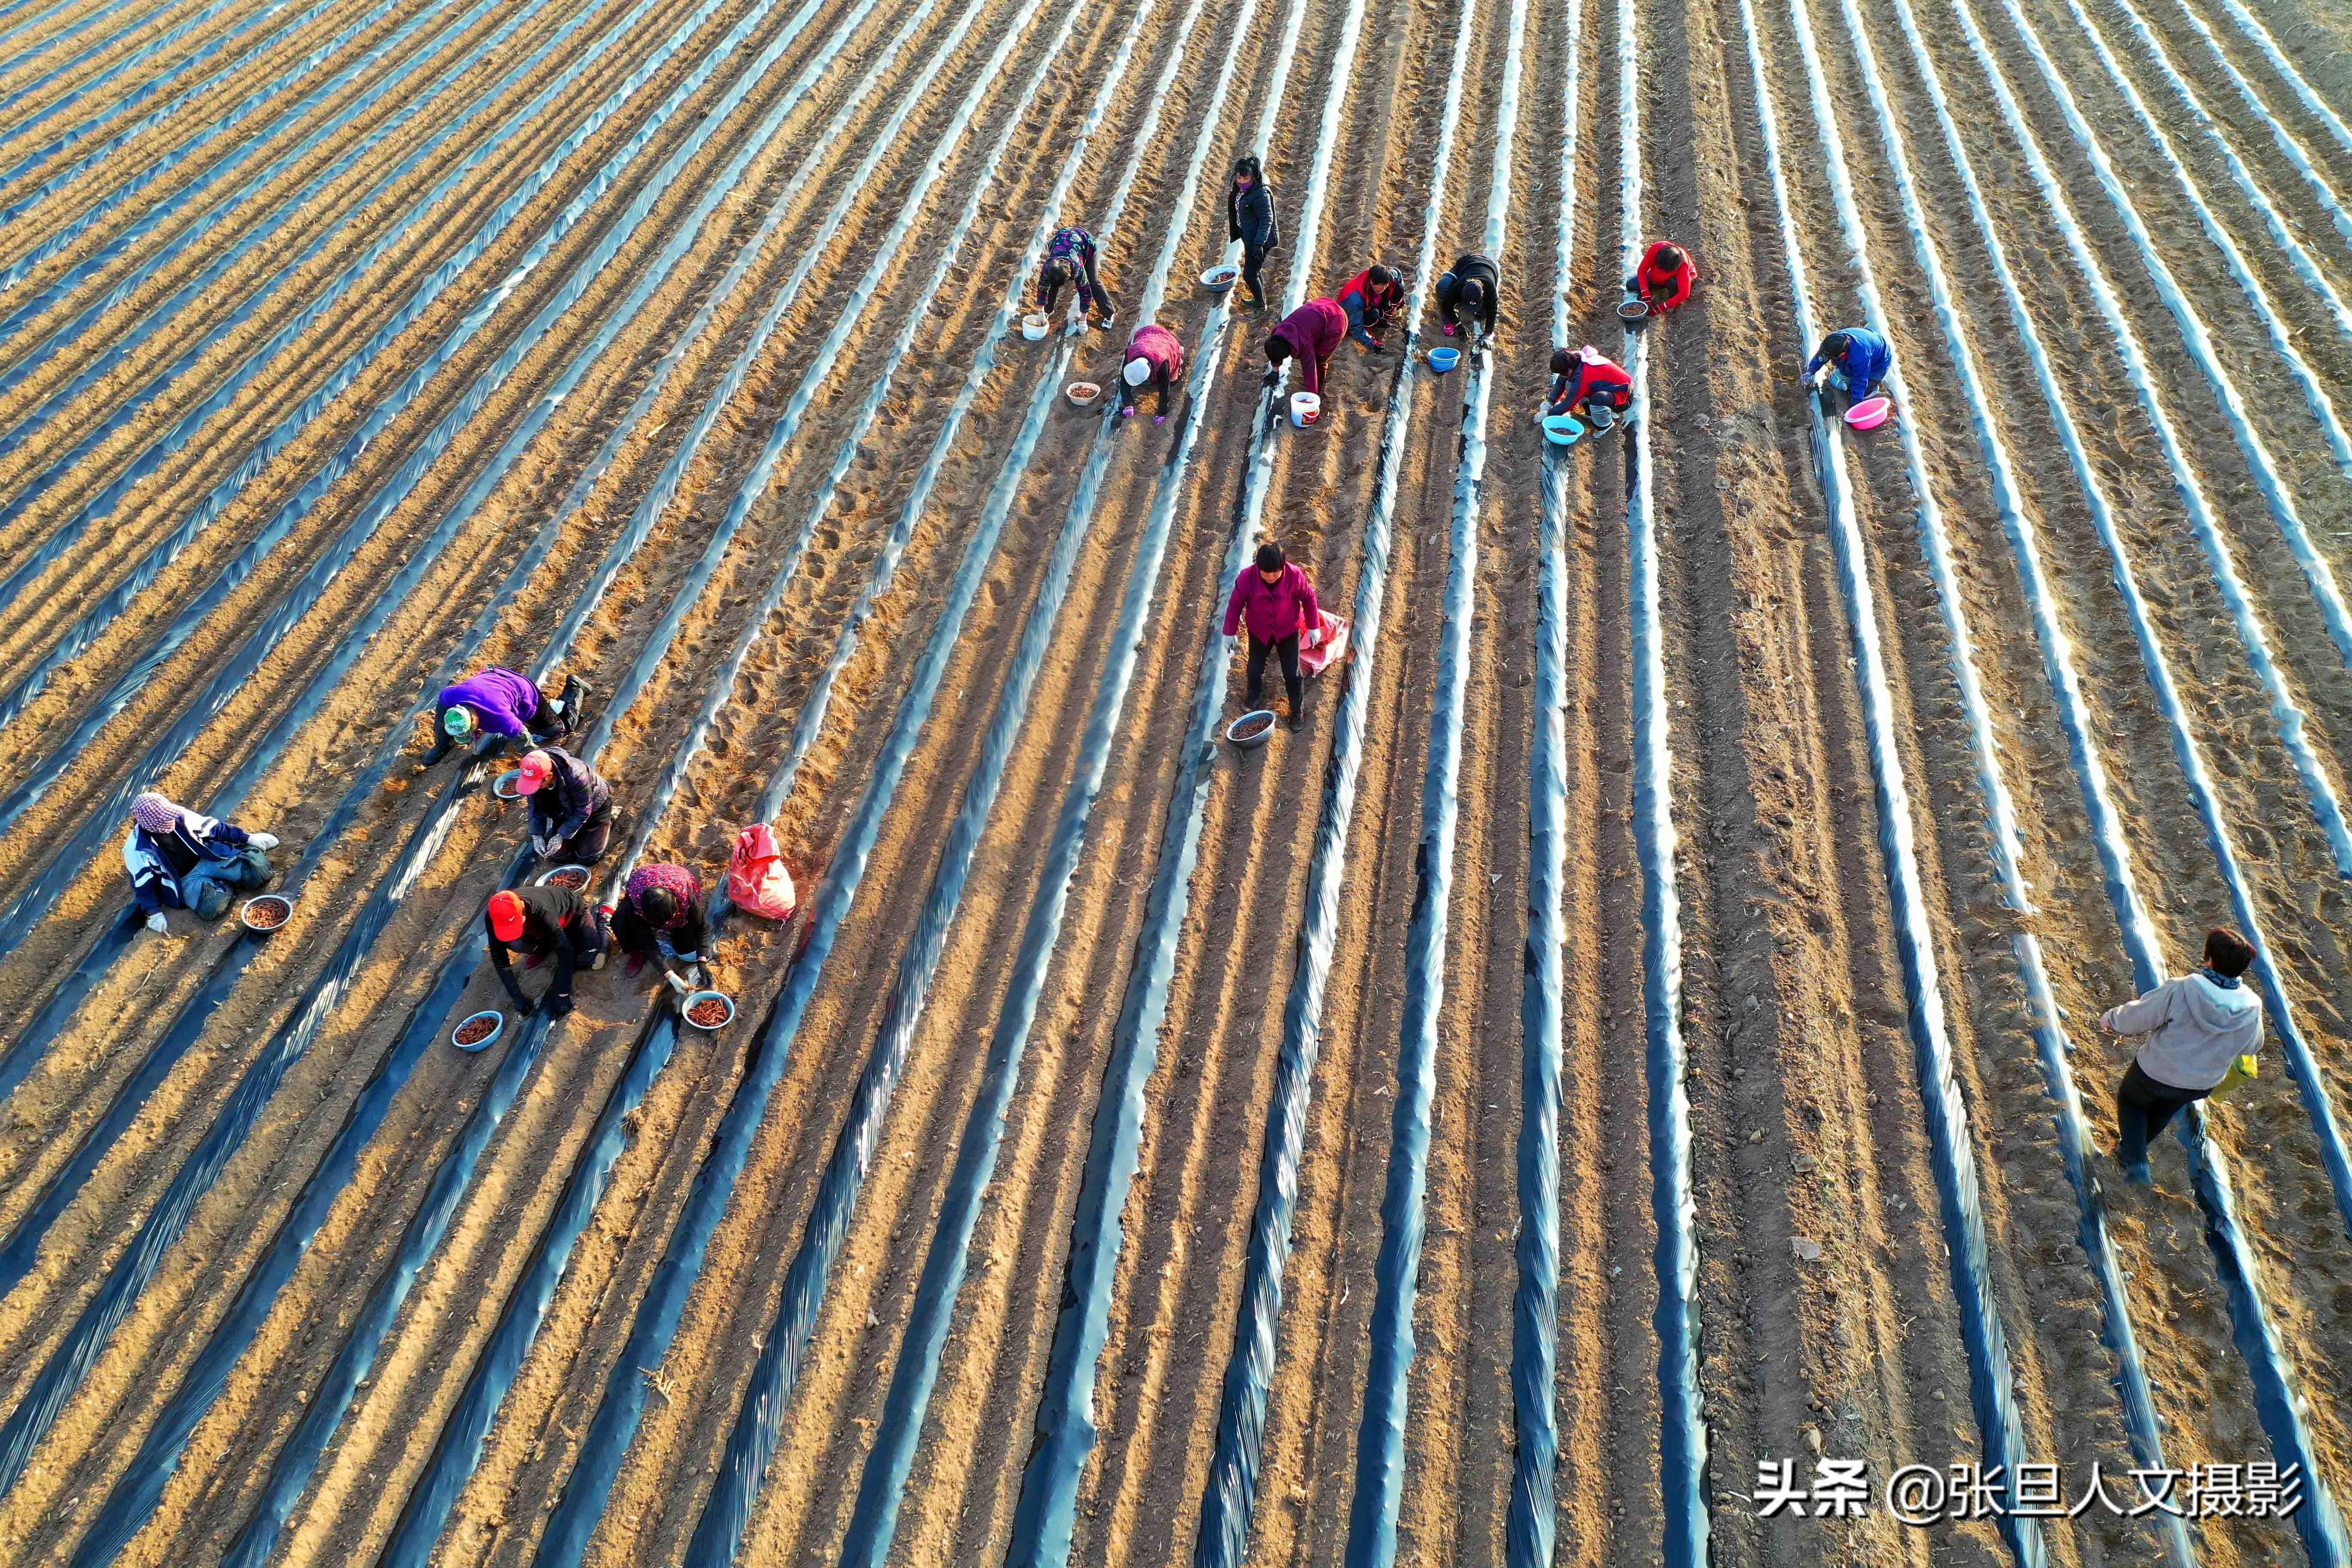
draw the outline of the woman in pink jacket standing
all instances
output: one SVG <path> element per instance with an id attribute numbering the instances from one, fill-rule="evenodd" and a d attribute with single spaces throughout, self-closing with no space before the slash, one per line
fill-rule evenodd
<path id="1" fill-rule="evenodd" d="M 1269 542 L 1259 546 L 1254 565 L 1242 571 L 1232 590 L 1223 621 L 1223 635 L 1234 637 L 1246 625 L 1248 635 L 1246 707 L 1255 710 L 1262 698 L 1265 668 L 1269 652 L 1280 653 L 1289 706 L 1289 728 L 1300 727 L 1305 683 L 1299 663 L 1300 637 L 1320 627 L 1321 613 L 1315 590 L 1299 566 L 1288 563 L 1281 546 Z"/>

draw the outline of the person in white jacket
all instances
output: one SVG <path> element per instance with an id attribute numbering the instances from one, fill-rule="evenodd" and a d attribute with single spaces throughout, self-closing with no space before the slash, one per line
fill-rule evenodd
<path id="1" fill-rule="evenodd" d="M 2116 1091 L 2119 1134 L 2116 1156 L 2128 1182 L 2144 1186 L 2151 1182 L 2147 1148 L 2182 1108 L 2207 1096 L 2224 1079 L 2237 1056 L 2259 1053 L 2263 1028 L 2261 1001 L 2241 979 L 2256 956 L 2252 946 L 2231 928 L 2209 931 L 2204 948 L 2205 966 L 2195 973 L 2174 978 L 2135 1000 L 2106 1011 L 2100 1018 L 2101 1028 L 2113 1035 L 2147 1037 Z"/>

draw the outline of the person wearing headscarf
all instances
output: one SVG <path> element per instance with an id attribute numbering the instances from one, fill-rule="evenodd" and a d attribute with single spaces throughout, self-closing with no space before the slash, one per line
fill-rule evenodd
<path id="1" fill-rule="evenodd" d="M 526 753 L 520 766 L 517 789 L 527 800 L 534 851 L 542 858 L 585 865 L 593 864 L 609 847 L 613 824 L 610 787 L 589 765 L 560 746 L 550 744 Z"/>
<path id="2" fill-rule="evenodd" d="M 1843 395 L 1848 407 L 1874 396 L 1892 368 L 1892 348 L 1885 338 L 1868 327 L 1850 327 L 1831 331 L 1806 364 L 1803 376 L 1810 381 L 1826 370 L 1829 385 Z"/>
<path id="3" fill-rule="evenodd" d="M 1301 567 L 1287 561 L 1282 547 L 1270 542 L 1258 547 L 1253 564 L 1240 573 L 1231 592 L 1223 624 L 1224 636 L 1231 637 L 1246 626 L 1248 633 L 1245 702 L 1254 710 L 1261 698 L 1268 653 L 1279 653 L 1289 705 L 1289 727 L 1298 729 L 1303 711 L 1304 679 L 1297 658 L 1302 634 L 1320 630 L 1321 613 L 1318 595 Z"/>
<path id="4" fill-rule="evenodd" d="M 1575 415 L 1598 429 L 1608 429 L 1631 405 L 1633 379 L 1626 371 L 1589 344 L 1577 351 L 1556 349 L 1550 362 L 1552 379 L 1550 396 L 1539 413 L 1545 416 Z"/>
<path id="5" fill-rule="evenodd" d="M 637 974 L 649 959 L 659 963 L 669 984 L 682 994 L 693 989 L 708 937 L 702 887 L 698 878 L 685 867 L 666 863 L 648 863 L 638 867 L 626 878 L 621 900 L 614 907 L 611 923 L 613 938 L 631 956 L 627 973 Z"/>
<path id="6" fill-rule="evenodd" d="M 1158 399 L 1154 423 L 1164 422 L 1174 386 L 1182 380 L 1185 369 L 1183 346 L 1174 332 L 1156 323 L 1148 323 L 1138 329 L 1128 346 L 1121 376 L 1120 416 L 1131 418 L 1143 390 L 1156 387 Z"/>
<path id="7" fill-rule="evenodd" d="M 573 984 L 577 967 L 602 968 L 607 952 L 608 934 L 601 911 L 581 893 L 554 884 L 501 890 L 490 896 L 485 916 L 489 956 L 501 985 L 522 1016 L 528 1017 L 543 1005 L 551 1019 L 561 1019 L 573 1010 Z M 535 1002 L 525 995 L 514 973 L 510 957 L 516 953 L 524 957 L 526 967 L 535 968 L 551 960 L 555 970 L 544 997 Z"/>
<path id="8" fill-rule="evenodd" d="M 1278 322 L 1265 342 L 1265 352 L 1271 367 L 1265 380 L 1272 386 L 1282 364 L 1295 356 L 1298 361 L 1303 391 L 1320 396 L 1331 355 L 1344 339 L 1349 319 L 1333 299 L 1323 298 L 1307 300 Z"/>
<path id="9" fill-rule="evenodd" d="M 1625 280 L 1625 292 L 1643 300 L 1654 314 L 1670 313 L 1687 301 L 1697 276 L 1696 265 L 1684 248 L 1670 241 L 1659 241 L 1649 247 L 1633 274 Z"/>
<path id="10" fill-rule="evenodd" d="M 1448 336 L 1475 323 L 1479 336 L 1491 337 L 1496 330 L 1499 310 L 1499 270 L 1495 262 L 1485 255 L 1474 252 L 1462 255 L 1436 283 L 1434 292 L 1444 331 Z"/>
<path id="11" fill-rule="evenodd" d="M 1116 321 L 1114 300 L 1098 276 L 1098 250 L 1091 232 L 1082 227 L 1069 226 L 1058 230 L 1050 239 L 1038 282 L 1038 308 L 1041 314 L 1052 315 L 1063 287 L 1074 287 L 1082 320 L 1090 315 L 1097 303 L 1101 309 L 1101 325 L 1109 326 Z"/>
<path id="12" fill-rule="evenodd" d="M 152 790 L 136 795 L 123 852 L 135 899 L 149 928 L 160 933 L 167 930 L 166 910 L 186 908 L 206 921 L 225 914 L 236 890 L 264 888 L 275 873 L 266 853 L 278 845 L 276 836 L 264 832 L 250 832 L 181 806 Z"/>
<path id="13" fill-rule="evenodd" d="M 1244 246 L 1241 280 L 1248 289 L 1255 306 L 1263 309 L 1267 303 L 1259 275 L 1265 258 L 1280 244 L 1280 230 L 1259 157 L 1248 154 L 1236 162 L 1227 196 L 1229 239 Z"/>
<path id="14" fill-rule="evenodd" d="M 1386 265 L 1374 264 L 1346 282 L 1334 297 L 1348 320 L 1347 336 L 1375 354 L 1386 351 L 1371 331 L 1385 323 L 1405 302 L 1405 291 L 1401 279 Z"/>
<path id="15" fill-rule="evenodd" d="M 423 762 L 430 767 L 454 749 L 470 745 L 486 736 L 507 742 L 528 738 L 539 743 L 571 735 L 576 726 L 576 714 L 589 689 L 576 677 L 567 677 L 560 698 L 547 700 L 528 674 L 492 665 L 443 688 L 437 697 L 435 727 L 436 743 Z"/>

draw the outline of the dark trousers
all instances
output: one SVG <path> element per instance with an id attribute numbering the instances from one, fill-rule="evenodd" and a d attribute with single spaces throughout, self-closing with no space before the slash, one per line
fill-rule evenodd
<path id="1" fill-rule="evenodd" d="M 1304 681 L 1298 660 L 1299 637 L 1295 633 L 1271 643 L 1262 641 L 1250 633 L 1246 670 L 1246 704 L 1255 710 L 1262 698 L 1265 670 L 1269 652 L 1279 651 L 1286 689 L 1292 714 L 1297 716 L 1303 703 Z"/>
<path id="2" fill-rule="evenodd" d="M 2210 1091 L 2183 1089 L 2151 1079 L 2136 1061 L 2128 1068 L 2117 1089 L 2116 1103 L 2119 1134 L 2116 1159 L 2127 1167 L 2147 1163 L 2148 1143 L 2159 1135 L 2183 1108 L 2206 1097 Z"/>
<path id="3" fill-rule="evenodd" d="M 667 931 L 656 931 L 625 898 L 614 909 L 610 928 L 613 939 L 625 952 L 641 958 L 660 958 L 665 942 L 678 961 L 698 962 L 708 935 L 701 913 L 698 910 L 682 925 Z"/>
<path id="4" fill-rule="evenodd" d="M 555 852 L 563 861 L 583 865 L 593 865 L 604 855 L 610 846 L 614 823 L 610 801 L 595 809 L 578 830 Z"/>
<path id="5" fill-rule="evenodd" d="M 1268 252 L 1263 248 L 1245 242 L 1240 279 L 1248 289 L 1255 302 L 1262 306 L 1266 301 L 1260 279 L 1260 272 Z"/>

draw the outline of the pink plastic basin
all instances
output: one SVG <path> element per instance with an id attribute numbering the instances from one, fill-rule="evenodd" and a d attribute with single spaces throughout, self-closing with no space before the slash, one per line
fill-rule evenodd
<path id="1" fill-rule="evenodd" d="M 1845 412 L 1843 418 L 1851 427 L 1860 430 L 1874 429 L 1885 423 L 1891 416 L 1891 399 L 1883 395 L 1870 398 L 1853 405 Z"/>

